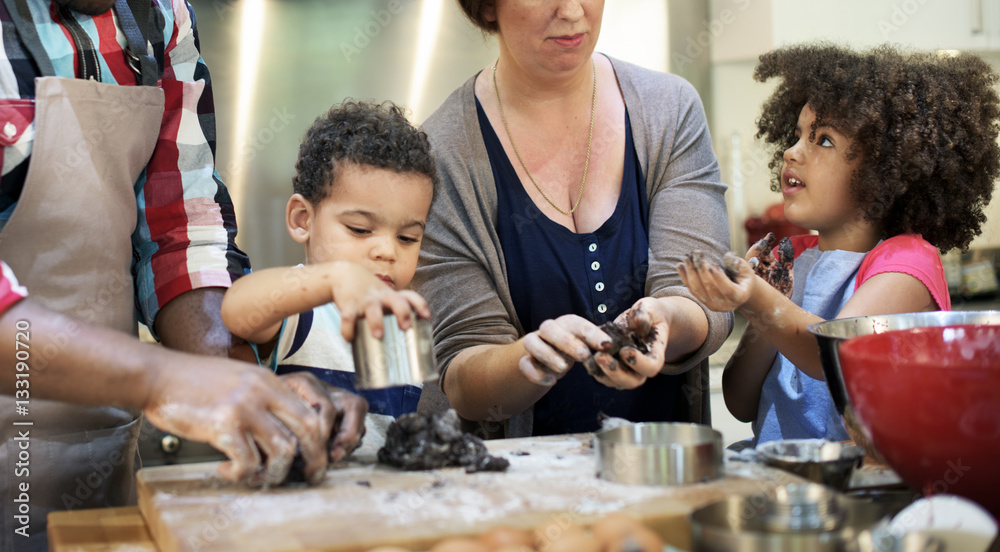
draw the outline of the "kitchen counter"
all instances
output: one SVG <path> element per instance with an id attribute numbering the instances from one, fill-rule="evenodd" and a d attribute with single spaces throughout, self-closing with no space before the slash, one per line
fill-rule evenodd
<path id="1" fill-rule="evenodd" d="M 584 526 L 611 512 L 620 511 L 637 517 L 677 549 L 690 550 L 691 540 L 689 517 L 692 510 L 732 494 L 751 495 L 799 479 L 792 475 L 760 465 L 738 462 L 726 463 L 722 479 L 700 484 L 665 487 L 621 485 L 598 479 L 590 434 L 488 441 L 489 450 L 512 461 L 508 472 L 467 474 L 460 467 L 426 472 L 403 472 L 375 465 L 372 459 L 360 459 L 332 468 L 322 486 L 259 490 L 226 483 L 214 477 L 216 463 L 178 465 L 143 469 L 138 475 L 141 519 L 133 509 L 58 513 L 51 516 L 52 550 L 94 552 L 210 550 L 300 550 L 363 551 L 380 544 L 399 544 L 412 550 L 426 550 L 436 541 L 450 536 L 479 534 L 500 523 L 530 529 L 558 515 Z M 156 548 L 143 538 L 144 527 L 152 537 Z"/>

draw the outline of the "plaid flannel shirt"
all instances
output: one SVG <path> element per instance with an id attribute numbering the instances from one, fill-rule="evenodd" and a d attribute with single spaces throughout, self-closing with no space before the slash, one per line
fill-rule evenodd
<path id="1" fill-rule="evenodd" d="M 202 287 L 227 287 L 249 268 L 248 258 L 235 244 L 236 220 L 230 197 L 215 167 L 215 122 L 210 75 L 200 55 L 194 12 L 185 0 L 150 0 L 161 13 L 162 29 L 150 28 L 150 40 L 157 52 L 162 51 L 162 73 L 158 85 L 165 92 L 165 109 L 155 151 L 135 185 L 137 206 L 137 227 L 132 237 L 137 306 L 141 320 L 150 327 L 159 309 L 179 294 Z M 10 218 L 20 195 L 31 156 L 34 131 L 34 81 L 38 70 L 21 43 L 6 7 L 0 1 L 0 29 L 4 51 L 0 53 L 0 155 L 3 161 L 0 182 L 0 225 Z M 55 0 L 28 0 L 35 26 L 58 77 L 80 78 L 80 59 L 96 59 L 102 82 L 134 86 L 137 80 L 126 59 L 127 42 L 113 10 L 91 17 L 72 11 L 72 22 L 62 17 Z M 92 42 L 96 56 L 82 56 L 66 27 L 72 24 L 83 30 Z"/>

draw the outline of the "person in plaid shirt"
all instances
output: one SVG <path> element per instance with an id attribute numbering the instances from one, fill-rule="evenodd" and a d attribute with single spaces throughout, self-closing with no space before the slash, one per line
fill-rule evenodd
<path id="1" fill-rule="evenodd" d="M 0 550 L 46 550 L 45 517 L 51 510 L 125 505 L 133 501 L 141 409 L 157 424 L 176 428 L 181 435 L 210 441 L 213 434 L 234 461 L 224 475 L 242 479 L 258 468 L 262 452 L 268 460 L 256 477 L 270 483 L 282 480 L 299 445 L 312 478 L 321 477 L 328 460 L 343 456 L 343 433 L 363 433 L 363 416 L 346 417 L 340 412 L 365 404 L 302 376 L 280 381 L 319 412 L 305 412 L 264 404 L 276 389 L 260 385 L 260 376 L 244 377 L 238 394 L 219 382 L 234 375 L 222 360 L 201 359 L 197 370 L 191 355 L 143 349 L 134 337 L 140 319 L 168 349 L 223 357 L 231 351 L 232 337 L 219 318 L 223 291 L 250 268 L 246 255 L 235 246 L 236 224 L 230 197 L 215 168 L 215 129 L 210 77 L 200 56 L 194 13 L 185 0 L 1 0 L 0 5 L 0 156 L 0 255 L 32 295 L 9 309 L 0 321 L 6 350 L 25 326 L 34 344 L 26 364 L 32 388 L 20 396 L 0 395 L 0 462 L 8 473 L 23 454 L 30 454 L 31 463 L 0 478 Z M 121 367 L 131 364 L 153 372 L 172 363 L 178 368 L 154 383 L 162 400 L 154 406 Z M 177 396 L 175 380 L 186 373 L 188 395 Z M 206 421 L 207 409 L 221 401 L 223 414 Z M 324 446 L 338 419 L 342 427 L 327 451 Z M 3 373 L 3 391 L 16 384 L 13 373 Z M 252 416 L 244 406 L 255 403 L 260 411 Z M 29 501 L 16 502 L 27 484 Z M 30 404 L 16 403 L 31 391 Z"/>

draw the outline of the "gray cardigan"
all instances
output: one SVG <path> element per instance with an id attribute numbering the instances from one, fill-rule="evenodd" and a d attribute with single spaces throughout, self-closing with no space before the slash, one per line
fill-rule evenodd
<path id="1" fill-rule="evenodd" d="M 429 301 L 434 317 L 435 356 L 441 369 L 440 384 L 451 361 L 461 350 L 474 345 L 512 343 L 524 335 L 510 295 L 503 254 L 496 230 L 498 201 L 492 170 L 479 125 L 472 77 L 446 99 L 422 126 L 430 140 L 440 179 L 432 204 L 413 287 Z M 694 88 L 682 78 L 611 59 L 632 124 L 633 139 L 646 183 L 649 206 L 649 268 L 644 294 L 654 297 L 679 296 L 693 298 L 683 285 L 675 268 L 685 255 L 698 248 L 719 259 L 730 247 L 727 212 L 717 159 L 713 151 L 703 107 Z M 709 335 L 702 347 L 677 365 L 664 365 L 664 373 L 688 373 L 680 395 L 672 399 L 686 402 L 687 421 L 709 423 L 707 356 L 717 350 L 732 330 L 732 314 L 706 311 L 709 324 Z M 497 419 L 513 418 L 503 423 L 483 423 L 481 433 L 487 436 L 521 437 L 531 435 L 531 408 L 523 413 L 497 413 Z M 425 411 L 446 408 L 447 400 L 437 386 L 424 386 L 420 410 Z"/>

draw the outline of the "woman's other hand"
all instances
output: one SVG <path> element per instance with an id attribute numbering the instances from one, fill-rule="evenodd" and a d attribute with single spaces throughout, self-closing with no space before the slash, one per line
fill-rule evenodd
<path id="1" fill-rule="evenodd" d="M 523 344 L 528 353 L 520 359 L 518 366 L 523 375 L 531 382 L 544 386 L 552 386 L 577 362 L 582 362 L 590 358 L 594 351 L 607 351 L 611 346 L 611 339 L 593 323 L 577 315 L 564 315 L 557 318 L 544 321 L 537 330 L 526 335 L 523 340 Z"/>
<path id="2" fill-rule="evenodd" d="M 693 295 L 708 308 L 717 312 L 735 311 L 750 299 L 755 272 L 748 262 L 731 253 L 726 253 L 721 267 L 705 258 L 703 254 L 696 251 L 687 257 L 677 268 L 681 280 Z M 753 248 L 748 258 L 756 255 Z"/>

